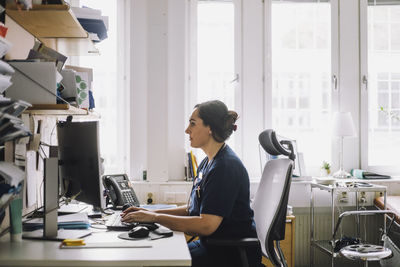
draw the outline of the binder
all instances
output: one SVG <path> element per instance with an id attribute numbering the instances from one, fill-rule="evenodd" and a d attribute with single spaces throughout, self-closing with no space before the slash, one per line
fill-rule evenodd
<path id="1" fill-rule="evenodd" d="M 194 179 L 197 175 L 197 163 L 195 159 L 195 156 L 193 155 L 192 151 L 190 151 L 191 163 L 192 163 L 193 173 L 194 175 L 193 177 Z"/>
<path id="2" fill-rule="evenodd" d="M 6 97 L 14 99 L 21 99 L 32 104 L 56 104 L 57 76 L 57 70 L 54 62 L 45 62 L 23 61 L 10 61 L 9 64 L 14 68 L 15 72 L 11 79 L 12 84 L 6 91 Z"/>

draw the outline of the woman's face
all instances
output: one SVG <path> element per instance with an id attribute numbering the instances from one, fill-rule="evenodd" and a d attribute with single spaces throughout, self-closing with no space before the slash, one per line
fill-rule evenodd
<path id="1" fill-rule="evenodd" d="M 198 109 L 195 109 L 192 114 L 189 120 L 189 124 L 186 130 L 185 129 L 185 133 L 189 135 L 191 146 L 195 148 L 201 148 L 205 146 L 209 141 L 212 137 L 211 134 L 211 130 L 209 126 L 205 126 L 202 119 L 198 116 Z"/>

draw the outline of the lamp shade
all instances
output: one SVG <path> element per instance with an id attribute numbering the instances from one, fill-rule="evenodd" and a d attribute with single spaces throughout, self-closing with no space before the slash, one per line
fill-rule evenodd
<path id="1" fill-rule="evenodd" d="M 333 126 L 332 133 L 334 136 L 341 137 L 355 137 L 357 136 L 356 131 L 352 117 L 350 113 L 351 112 L 338 112 L 334 114 L 333 119 Z"/>

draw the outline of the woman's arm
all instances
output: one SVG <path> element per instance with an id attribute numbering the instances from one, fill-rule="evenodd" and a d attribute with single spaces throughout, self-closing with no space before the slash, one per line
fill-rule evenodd
<path id="1" fill-rule="evenodd" d="M 187 211 L 187 205 L 184 205 L 176 208 L 166 209 L 152 210 L 152 212 L 160 214 L 165 214 L 181 216 L 185 216 L 189 215 Z M 123 211 L 122 215 L 123 214 L 126 214 L 130 212 L 135 212 L 140 210 L 145 211 L 150 211 L 148 210 L 143 208 L 137 207 L 132 206 Z M 124 217 L 124 215 L 121 216 Z"/>
<path id="2" fill-rule="evenodd" d="M 169 209 L 165 209 L 155 210 L 154 212 L 158 214 L 166 214 L 180 216 L 187 216 L 189 215 L 187 209 L 187 205 L 183 205 L 176 208 Z"/>
<path id="3" fill-rule="evenodd" d="M 154 222 L 159 223 L 173 230 L 180 231 L 191 234 L 206 236 L 210 235 L 216 231 L 222 221 L 223 217 L 215 215 L 207 214 L 200 214 L 200 216 L 180 216 L 143 210 L 139 210 L 134 212 L 125 213 L 122 218 L 122 221 L 127 222 Z"/>

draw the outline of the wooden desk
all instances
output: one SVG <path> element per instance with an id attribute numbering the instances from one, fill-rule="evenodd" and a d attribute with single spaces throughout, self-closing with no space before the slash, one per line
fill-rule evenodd
<path id="1" fill-rule="evenodd" d="M 0 240 L 0 266 L 72 266 L 76 267 L 81 266 L 191 266 L 191 257 L 185 239 L 184 234 L 180 232 L 175 232 L 173 237 L 151 241 L 153 247 L 149 248 L 97 248 L 75 249 L 59 249 L 60 242 L 32 240 L 22 240 L 22 242 L 9 242 L 9 235 L 3 236 Z M 86 241 L 111 242 L 116 242 L 120 240 L 117 236 L 120 232 L 110 232 L 100 231 L 93 234 L 85 238 Z"/>
<path id="2" fill-rule="evenodd" d="M 280 242 L 280 245 L 283 252 L 288 265 L 288 267 L 294 267 L 295 265 L 294 257 L 295 255 L 295 216 L 291 215 L 286 217 L 285 238 L 284 240 Z M 262 263 L 264 264 L 268 267 L 273 266 L 272 264 L 267 258 L 263 257 L 262 259 Z"/>

